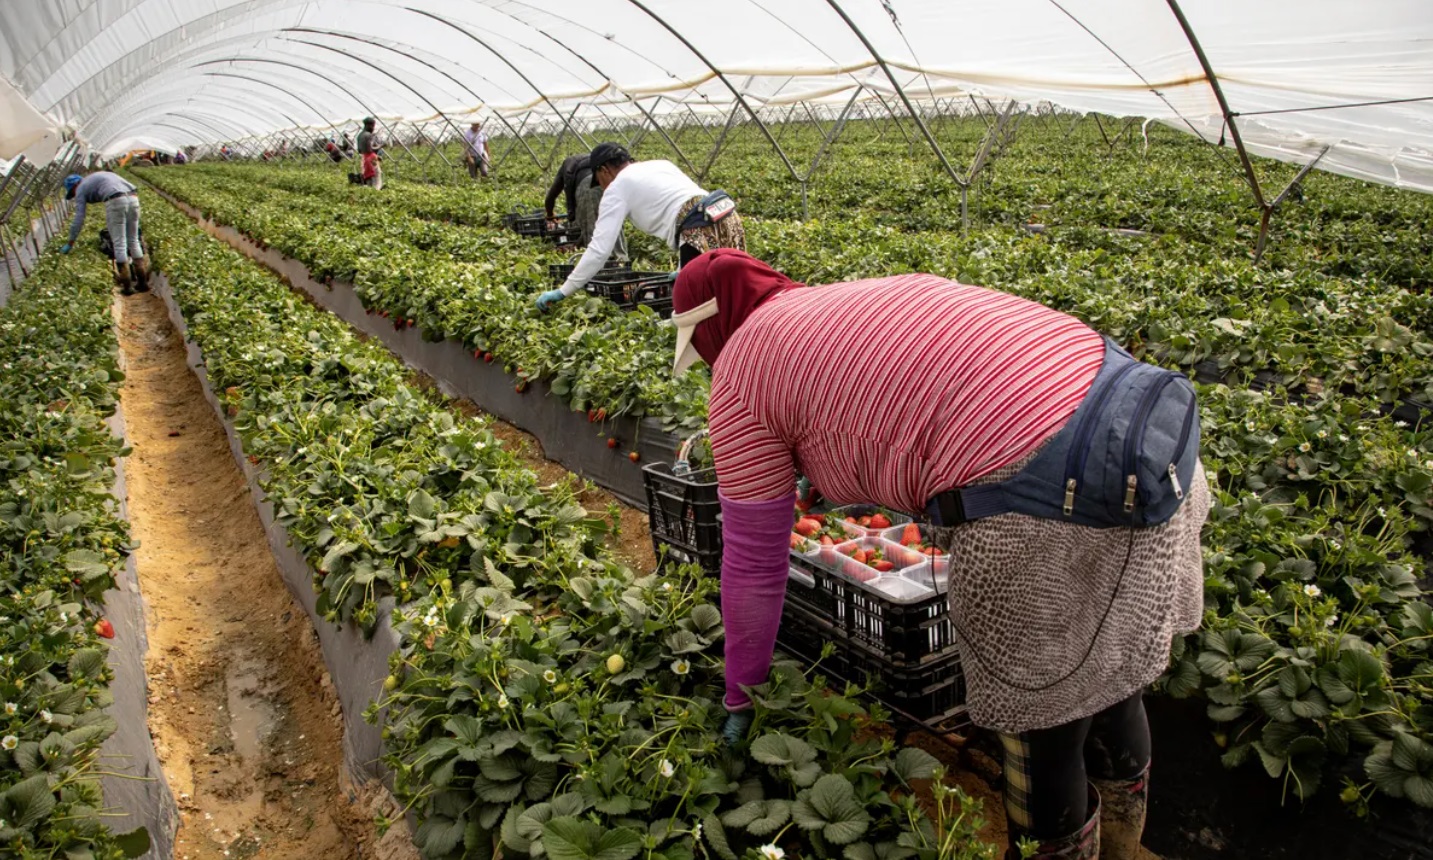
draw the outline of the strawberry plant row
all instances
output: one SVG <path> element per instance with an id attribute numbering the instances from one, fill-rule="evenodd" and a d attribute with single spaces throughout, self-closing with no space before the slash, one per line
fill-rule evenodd
<path id="1" fill-rule="evenodd" d="M 1073 229 L 1038 237 L 1000 227 L 971 234 L 899 231 L 859 213 L 847 220 L 802 222 L 750 219 L 748 234 L 753 251 L 799 278 L 824 281 L 923 269 L 1005 289 L 1072 313 L 1150 359 L 1181 368 L 1214 359 L 1227 382 L 1202 387 L 1204 456 L 1215 490 L 1215 507 L 1206 533 L 1208 618 L 1204 631 L 1180 642 L 1163 689 L 1177 696 L 1203 696 L 1230 765 L 1261 765 L 1297 796 L 1343 779 L 1347 802 L 1360 810 L 1374 790 L 1433 804 L 1433 715 L 1428 643 L 1433 624 L 1418 584 L 1428 558 L 1420 548 L 1433 518 L 1433 451 L 1428 430 L 1381 417 L 1386 403 L 1400 396 L 1427 397 L 1433 345 L 1426 332 L 1433 317 L 1433 298 L 1367 278 L 1337 278 L 1313 268 L 1252 265 L 1173 235 L 1147 240 Z M 522 334 L 523 365 L 541 376 L 621 367 L 624 404 L 661 402 L 669 421 L 700 424 L 705 407 L 704 371 L 689 372 L 675 385 L 666 377 L 671 333 L 630 316 L 578 302 L 544 318 L 531 312 L 528 299 L 541 285 L 512 289 L 508 273 L 478 273 L 423 253 L 407 241 L 401 254 L 363 266 L 402 265 L 382 276 L 389 292 L 371 293 L 359 277 L 364 298 L 421 296 L 425 317 L 469 321 Z M 256 199 L 270 175 L 244 166 L 216 170 L 152 172 L 205 206 L 222 206 L 258 231 L 291 217 Z M 333 219 L 335 212 L 403 204 L 401 186 L 390 196 L 354 197 L 335 189 L 308 196 L 282 191 L 282 206 Z M 280 234 L 300 248 L 315 241 L 296 224 Z M 1229 658 L 1230 636 L 1255 649 L 1241 661 Z M 611 336 L 618 318 L 639 321 L 620 339 Z M 1249 385 L 1266 368 L 1274 369 L 1262 391 Z M 480 200 L 500 192 L 446 190 Z M 305 174 L 299 169 L 273 173 L 283 183 Z M 562 364 L 542 364 L 542 356 L 561 356 Z M 1362 686 L 1350 696 L 1346 674 Z"/>
<path id="2" fill-rule="evenodd" d="M 367 311 L 352 288 L 342 283 L 322 284 L 311 278 L 303 265 L 269 248 L 261 248 L 234 229 L 203 221 L 205 230 L 280 275 L 289 285 L 306 293 L 316 303 L 363 333 L 376 338 L 410 365 L 431 376 L 445 392 L 482 404 L 485 411 L 534 434 L 549 457 L 634 505 L 644 504 L 638 463 L 671 455 L 678 442 L 653 419 L 574 412 L 560 398 L 548 396 L 552 387 L 547 380 L 532 381 L 507 372 L 500 364 L 480 360 L 454 341 L 432 341 L 410 327 L 390 325 L 385 318 Z M 185 213 L 198 218 L 198 213 L 184 203 L 174 202 Z"/>
<path id="3" fill-rule="evenodd" d="M 0 718 L 0 853 L 17 857 L 136 857 L 150 850 L 149 827 L 172 834 L 173 805 L 161 780 L 141 786 L 132 777 L 157 775 L 158 767 L 145 723 L 144 626 L 129 588 L 114 591 L 121 575 L 132 585 L 133 571 L 124 572 L 130 549 L 129 532 L 115 495 L 118 462 L 128 451 L 112 431 L 120 382 L 109 273 L 97 255 L 62 256 L 45 253 L 0 313 L 0 517 Z M 123 756 L 120 778 L 105 780 L 101 756 Z M 128 825 L 147 824 L 119 836 L 119 817 Z"/>
<path id="4" fill-rule="evenodd" d="M 333 621 L 376 630 L 389 619 L 400 644 L 368 713 L 381 726 L 395 791 L 420 819 L 415 841 L 426 858 L 552 855 L 633 858 L 749 857 L 767 844 L 810 857 L 881 856 L 894 852 L 921 858 L 994 857 L 994 849 L 974 837 L 980 822 L 971 803 L 938 780 L 926 813 L 912 783 L 936 773 L 930 755 L 880 740 L 863 708 L 846 695 L 833 695 L 791 663 L 780 663 L 756 694 L 759 704 L 748 745 L 734 751 L 721 741 L 720 613 L 714 604 L 715 582 L 694 569 L 645 576 L 617 564 L 601 545 L 610 524 L 577 506 L 573 482 L 545 488 L 495 441 L 483 420 L 460 417 L 407 384 L 405 366 L 330 315 L 309 306 L 273 276 L 204 234 L 174 210 L 146 200 L 154 254 L 222 406 L 277 512 L 277 521 L 311 565 L 320 609 Z M 379 610 L 384 597 L 394 600 L 390 616 Z"/>

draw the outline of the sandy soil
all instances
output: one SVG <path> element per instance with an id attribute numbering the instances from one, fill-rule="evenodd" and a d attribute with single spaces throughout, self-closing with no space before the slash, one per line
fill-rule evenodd
<path id="1" fill-rule="evenodd" d="M 143 294 L 121 301 L 120 338 L 128 375 L 121 395 L 133 452 L 126 465 L 138 571 L 149 608 L 151 723 L 159 756 L 182 813 L 175 857 L 197 860 L 236 858 L 363 857 L 375 840 L 369 812 L 339 785 L 342 755 L 339 709 L 311 628 L 280 580 L 261 526 L 221 428 L 186 362 L 183 347 L 157 298 Z"/>

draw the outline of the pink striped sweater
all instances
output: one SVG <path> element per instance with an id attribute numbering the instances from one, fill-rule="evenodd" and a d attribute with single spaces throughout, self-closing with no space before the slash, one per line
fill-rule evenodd
<path id="1" fill-rule="evenodd" d="M 1090 387 L 1103 358 L 1103 338 L 1078 320 L 1039 304 L 996 291 L 917 274 L 788 291 L 768 301 L 741 324 L 715 363 L 709 409 L 711 438 L 723 495 L 738 500 L 771 500 L 791 495 L 797 469 L 835 503 L 873 502 L 915 513 L 937 492 L 958 487 L 1022 458 L 1065 425 Z"/>

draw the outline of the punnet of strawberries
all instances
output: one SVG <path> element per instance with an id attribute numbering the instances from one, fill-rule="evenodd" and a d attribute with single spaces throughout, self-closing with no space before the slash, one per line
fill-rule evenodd
<path id="1" fill-rule="evenodd" d="M 880 547 L 862 547 L 858 545 L 841 550 L 842 552 L 854 560 L 870 567 L 879 572 L 885 572 L 894 569 L 895 565 L 891 560 L 887 559 Z"/>

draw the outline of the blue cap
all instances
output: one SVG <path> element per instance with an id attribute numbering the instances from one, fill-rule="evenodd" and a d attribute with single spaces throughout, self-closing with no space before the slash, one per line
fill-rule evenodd
<path id="1" fill-rule="evenodd" d="M 82 180 L 81 176 L 77 174 L 71 174 L 64 179 L 64 186 L 66 193 L 66 199 L 73 199 L 76 192 L 75 190 Z"/>

